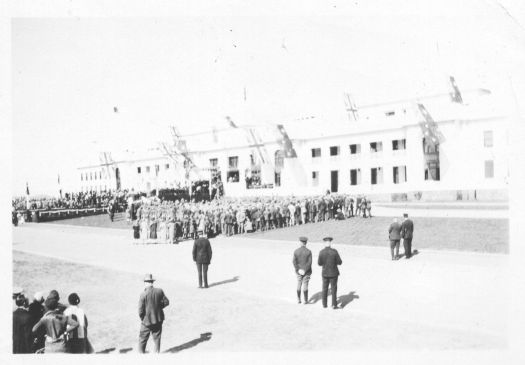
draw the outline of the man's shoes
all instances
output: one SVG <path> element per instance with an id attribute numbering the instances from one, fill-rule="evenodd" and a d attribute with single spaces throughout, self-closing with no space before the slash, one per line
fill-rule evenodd
<path id="1" fill-rule="evenodd" d="M 299 298 L 298 300 L 298 304 L 301 304 L 301 300 Z"/>
<path id="2" fill-rule="evenodd" d="M 323 305 L 323 308 L 327 308 L 327 306 L 325 305 Z"/>
<path id="3" fill-rule="evenodd" d="M 336 304 L 335 306 L 332 306 L 332 309 L 337 310 L 335 309 L 340 309 L 340 306 L 339 308 Z"/>
<path id="4" fill-rule="evenodd" d="M 206 288 L 206 289 L 210 287 L 207 285 L 205 285 L 204 288 Z"/>

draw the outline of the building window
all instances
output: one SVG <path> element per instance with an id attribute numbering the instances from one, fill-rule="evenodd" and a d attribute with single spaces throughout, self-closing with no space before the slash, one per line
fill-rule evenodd
<path id="1" fill-rule="evenodd" d="M 352 155 L 356 154 L 360 154 L 361 152 L 361 145 L 359 144 L 353 144 L 349 145 L 350 150 L 350 154 Z"/>
<path id="2" fill-rule="evenodd" d="M 378 168 L 371 168 L 371 183 L 372 185 L 381 184 L 383 181 L 383 171 L 381 167 L 376 167 Z"/>
<path id="3" fill-rule="evenodd" d="M 394 184 L 397 184 L 402 183 L 407 181 L 406 174 L 406 166 L 394 166 L 393 169 L 393 180 Z"/>
<path id="4" fill-rule="evenodd" d="M 371 142 L 370 145 L 370 152 L 373 153 L 379 152 L 382 151 L 382 142 Z"/>
<path id="5" fill-rule="evenodd" d="M 493 178 L 494 176 L 494 161 L 492 160 L 486 160 L 485 163 L 485 178 Z"/>
<path id="6" fill-rule="evenodd" d="M 319 186 L 319 171 L 312 171 L 312 186 Z"/>
<path id="7" fill-rule="evenodd" d="M 235 182 L 233 183 L 239 182 L 239 171 L 237 170 L 231 170 L 233 171 L 228 171 L 227 176 L 227 181 L 230 182 Z"/>
<path id="8" fill-rule="evenodd" d="M 140 174 L 141 174 L 141 167 L 137 167 L 137 173 Z"/>
<path id="9" fill-rule="evenodd" d="M 165 170 L 168 170 L 170 166 L 169 164 L 165 164 Z"/>
<path id="10" fill-rule="evenodd" d="M 402 139 L 398 140 L 392 140 L 392 150 L 405 150 L 406 148 L 406 139 Z"/>
<path id="11" fill-rule="evenodd" d="M 228 167 L 231 169 L 237 169 L 238 167 L 238 156 L 231 156 L 233 157 L 228 157 Z"/>
<path id="12" fill-rule="evenodd" d="M 350 185 L 357 185 L 361 184 L 361 170 L 359 169 L 351 169 L 350 172 Z"/>
<path id="13" fill-rule="evenodd" d="M 212 168 L 216 168 L 218 165 L 218 159 L 216 158 L 211 158 L 210 160 L 209 158 L 210 167 Z"/>
<path id="14" fill-rule="evenodd" d="M 150 166 L 146 166 L 146 173 L 150 173 Z"/>
<path id="15" fill-rule="evenodd" d="M 312 158 L 316 158 L 321 157 L 321 148 L 314 148 L 312 149 L 311 150 L 312 154 Z"/>
<path id="16" fill-rule="evenodd" d="M 331 146 L 330 149 L 330 156 L 338 156 L 340 151 L 340 147 L 338 146 Z"/>
<path id="17" fill-rule="evenodd" d="M 489 130 L 491 131 L 484 131 L 484 147 L 488 148 L 493 147 L 493 131 Z"/>

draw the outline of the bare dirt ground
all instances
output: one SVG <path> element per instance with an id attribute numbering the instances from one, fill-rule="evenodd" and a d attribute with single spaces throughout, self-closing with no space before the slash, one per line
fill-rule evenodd
<path id="1" fill-rule="evenodd" d="M 158 277 L 156 285 L 164 289 L 171 302 L 166 311 L 167 320 L 163 332 L 163 351 L 303 351 L 308 350 L 339 351 L 379 349 L 401 350 L 502 349 L 507 346 L 507 306 L 510 294 L 505 290 L 508 277 L 508 255 L 429 250 L 416 245 L 421 252 L 410 260 L 390 261 L 387 246 L 375 247 L 334 244 L 343 259 L 338 295 L 342 310 L 323 309 L 320 300 L 321 281 L 319 268 L 315 264 L 310 286 L 311 305 L 297 305 L 295 297 L 295 276 L 292 264 L 292 253 L 299 243 L 289 241 L 239 237 L 212 239 L 214 254 L 209 273 L 211 286 L 208 290 L 197 289 L 196 269 L 191 259 L 192 242 L 187 241 L 177 245 L 132 245 L 129 230 L 47 224 L 30 224 L 13 229 L 13 281 L 28 291 L 58 289 L 64 301 L 73 290 L 79 294 L 90 322 L 89 334 L 95 350 L 114 353 L 131 352 L 136 348 L 139 325 L 137 306 L 144 273 L 151 272 Z M 317 241 L 308 244 L 316 260 L 322 244 Z"/>

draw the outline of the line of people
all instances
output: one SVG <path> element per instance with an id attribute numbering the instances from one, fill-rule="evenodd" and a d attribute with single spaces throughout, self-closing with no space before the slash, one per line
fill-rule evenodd
<path id="1" fill-rule="evenodd" d="M 133 237 L 136 242 L 149 243 L 176 243 L 184 239 L 195 239 L 197 234 L 214 237 L 220 233 L 227 236 L 252 232 L 269 230 L 336 219 L 341 220 L 357 216 L 371 219 L 371 201 L 365 197 L 358 197 L 354 200 L 352 196 L 339 194 L 320 197 L 306 197 L 302 198 L 286 197 L 258 198 L 246 198 L 232 199 L 224 198 L 195 203 L 183 200 L 174 202 L 164 201 L 154 198 L 131 203 L 130 218 L 133 222 Z"/>

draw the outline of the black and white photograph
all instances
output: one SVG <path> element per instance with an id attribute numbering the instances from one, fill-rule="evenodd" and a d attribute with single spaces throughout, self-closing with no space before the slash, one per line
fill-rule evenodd
<path id="1" fill-rule="evenodd" d="M 518 201 L 523 195 L 521 155 L 525 117 L 525 6 L 518 0 L 372 1 L 314 3 L 216 4 L 121 2 L 60 2 L 56 8 L 8 3 L 9 16 L 1 28 L 6 31 L 6 111 L 2 139 L 4 251 L 2 257 L 4 312 L 0 350 L 9 363 L 50 361 L 155 361 L 199 363 L 297 363 L 385 361 L 389 363 L 523 363 L 522 261 L 523 219 Z"/>

